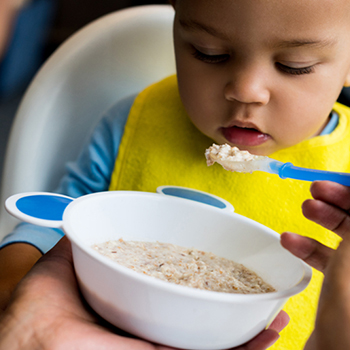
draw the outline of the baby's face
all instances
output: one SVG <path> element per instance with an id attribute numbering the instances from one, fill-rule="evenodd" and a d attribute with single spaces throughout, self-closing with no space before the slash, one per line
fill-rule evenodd
<path id="1" fill-rule="evenodd" d="M 174 36 L 180 94 L 185 107 L 191 119 L 198 129 L 218 143 L 228 143 L 255 154 L 267 155 L 284 148 L 294 145 L 319 133 L 328 121 L 329 115 L 343 85 L 349 81 L 350 59 L 350 0 L 203 0 L 177 0 L 175 4 L 176 13 Z"/>

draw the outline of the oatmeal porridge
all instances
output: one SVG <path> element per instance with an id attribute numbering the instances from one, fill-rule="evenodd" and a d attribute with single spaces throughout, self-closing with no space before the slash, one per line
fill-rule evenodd
<path id="1" fill-rule="evenodd" d="M 228 259 L 217 256 L 215 254 L 194 249 L 187 248 L 172 244 L 155 242 L 125 241 L 122 239 L 115 241 L 110 241 L 93 245 L 94 249 L 118 263 L 135 271 L 173 283 L 195 288 L 228 293 L 240 293 L 244 294 L 253 293 L 266 293 L 275 291 L 275 289 L 264 281 L 255 273 L 242 265 Z"/>
<path id="2" fill-rule="evenodd" d="M 246 151 L 241 151 L 236 147 L 232 147 L 228 144 L 218 145 L 214 144 L 205 151 L 205 156 L 207 161 L 207 165 L 210 166 L 216 162 L 222 166 L 226 170 L 234 172 L 251 172 L 257 169 L 257 161 L 260 162 L 269 159 L 265 156 L 254 155 Z"/>

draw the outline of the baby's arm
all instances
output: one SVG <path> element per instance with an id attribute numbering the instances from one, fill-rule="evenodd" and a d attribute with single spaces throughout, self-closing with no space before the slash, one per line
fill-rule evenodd
<path id="1" fill-rule="evenodd" d="M 315 330 L 306 345 L 305 350 L 337 350 L 350 349 L 350 337 L 349 333 L 350 323 L 350 188 L 332 182 L 317 182 L 312 184 L 311 191 L 314 199 L 306 201 L 303 205 L 304 215 L 311 220 L 331 230 L 343 238 L 337 250 L 333 250 L 312 239 L 289 233 L 282 234 L 281 241 L 283 246 L 315 268 L 323 272 L 325 276 L 319 303 L 316 321 Z"/>
<path id="2" fill-rule="evenodd" d="M 11 244 L 0 250 L 0 313 L 6 308 L 12 293 L 16 285 L 31 268 L 42 255 L 40 251 L 32 245 L 24 243 L 17 243 L 15 244 Z"/>
<path id="3" fill-rule="evenodd" d="M 19 281 L 28 271 L 43 253 L 45 253 L 49 250 L 62 238 L 63 234 L 62 230 L 38 226 L 26 223 L 20 223 L 14 230 L 13 232 L 5 237 L 1 243 L 0 256 L 0 313 L 6 307 L 9 298 L 14 288 Z"/>

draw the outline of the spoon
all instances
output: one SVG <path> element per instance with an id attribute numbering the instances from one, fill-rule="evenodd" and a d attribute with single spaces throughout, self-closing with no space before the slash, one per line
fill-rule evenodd
<path id="1" fill-rule="evenodd" d="M 288 178 L 307 181 L 327 180 L 335 182 L 343 185 L 350 186 L 350 174 L 346 173 L 318 170 L 294 166 L 291 162 L 284 163 L 265 156 L 259 156 L 250 154 L 248 151 L 241 151 L 236 147 L 231 147 L 229 144 L 219 145 L 214 144 L 205 151 L 208 167 L 216 162 L 221 165 L 224 169 L 235 172 L 250 173 L 254 171 L 261 171 L 273 174 L 277 174 L 280 178 L 284 179 Z"/>

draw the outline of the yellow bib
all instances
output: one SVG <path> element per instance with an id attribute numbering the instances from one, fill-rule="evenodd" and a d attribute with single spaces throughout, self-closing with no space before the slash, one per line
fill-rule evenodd
<path id="1" fill-rule="evenodd" d="M 311 197 L 309 192 L 310 182 L 287 179 L 283 180 L 276 175 L 258 172 L 252 174 L 230 173 L 217 164 L 207 168 L 204 151 L 214 142 L 197 130 L 190 121 L 181 102 L 178 91 L 176 77 L 172 76 L 147 88 L 138 95 L 130 111 L 111 180 L 110 190 L 130 190 L 155 192 L 157 187 L 163 185 L 172 185 L 188 187 L 208 192 L 225 199 L 232 203 L 237 213 L 251 218 L 267 226 L 280 233 L 287 231 L 303 234 L 316 239 L 329 246 L 336 247 L 339 241 L 336 235 L 304 218 L 301 211 L 301 205 L 304 200 Z M 284 162 L 291 162 L 295 165 L 312 168 L 346 172 L 350 172 L 350 129 L 349 125 L 350 109 L 337 103 L 333 108 L 339 115 L 339 126 L 329 135 L 315 137 L 290 148 L 274 153 L 271 157 Z M 290 325 L 282 331 L 280 340 L 270 349 L 287 350 L 297 350 L 302 349 L 313 328 L 317 301 L 322 281 L 322 274 L 314 270 L 313 278 L 308 288 L 302 293 L 290 299 L 285 308 L 291 318 Z"/>

